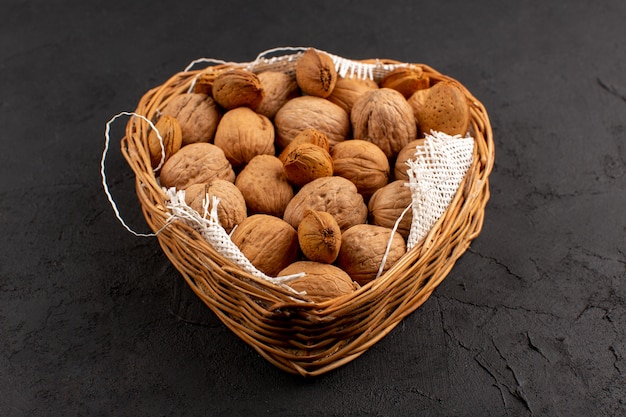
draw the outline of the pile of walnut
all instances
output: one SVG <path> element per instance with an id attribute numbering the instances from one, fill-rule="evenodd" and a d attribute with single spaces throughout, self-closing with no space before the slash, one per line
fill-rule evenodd
<path id="1" fill-rule="evenodd" d="M 320 51 L 308 49 L 297 60 L 294 74 L 270 71 L 257 73 L 236 67 L 219 72 L 208 70 L 201 73 L 190 92 L 174 96 L 162 108 L 156 126 L 164 143 L 165 161 L 158 173 L 161 186 L 185 191 L 187 204 L 202 214 L 205 195 L 219 197 L 218 217 L 231 239 L 258 270 L 273 277 L 302 272 L 306 275 L 288 283 L 296 291 L 304 291 L 312 301 L 321 301 L 351 292 L 377 277 L 383 256 L 390 241 L 383 273 L 404 255 L 412 218 L 410 209 L 394 231 L 394 223 L 411 202 L 406 161 L 414 156 L 416 147 L 423 142 L 424 132 L 441 131 L 451 135 L 466 134 L 469 123 L 469 109 L 466 97 L 458 87 L 446 81 L 432 82 L 420 67 L 407 65 L 396 69 L 379 81 L 338 76 L 332 58 Z M 155 131 L 149 134 L 149 148 L 154 169 L 162 160 L 162 148 Z"/>

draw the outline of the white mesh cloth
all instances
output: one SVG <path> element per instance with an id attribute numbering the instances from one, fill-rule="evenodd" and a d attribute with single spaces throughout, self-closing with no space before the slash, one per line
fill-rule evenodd
<path id="1" fill-rule="evenodd" d="M 407 250 L 421 242 L 427 235 L 435 224 L 448 208 L 471 164 L 473 159 L 474 141 L 472 137 L 451 136 L 441 132 L 431 132 L 431 135 L 426 134 L 424 144 L 417 147 L 414 159 L 408 161 L 409 186 L 411 190 L 413 203 L 412 202 L 413 219 L 409 236 L 407 242 Z"/>

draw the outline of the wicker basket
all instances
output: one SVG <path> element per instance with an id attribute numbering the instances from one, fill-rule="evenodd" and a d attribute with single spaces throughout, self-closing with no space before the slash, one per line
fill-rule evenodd
<path id="1" fill-rule="evenodd" d="M 246 273 L 216 251 L 195 231 L 181 222 L 174 222 L 165 227 L 169 214 L 166 208 L 167 198 L 152 169 L 147 144 L 150 125 L 141 118 L 133 116 L 127 124 L 125 137 L 121 141 L 122 152 L 136 175 L 136 192 L 149 227 L 154 231 L 164 252 L 194 292 L 226 326 L 272 364 L 285 371 L 306 376 L 320 375 L 352 361 L 385 336 L 408 315 L 420 307 L 451 270 L 453 266 L 482 228 L 485 205 L 489 197 L 488 177 L 494 163 L 494 149 L 491 126 L 483 105 L 461 84 L 425 65 L 411 64 L 420 67 L 433 81 L 449 80 L 460 86 L 471 103 L 471 135 L 475 138 L 474 160 L 451 204 L 421 244 L 414 247 L 382 276 L 348 295 L 321 303 L 295 301 L 292 293 L 281 287 Z M 135 113 L 154 121 L 159 111 L 172 97 L 189 91 L 201 70 L 188 69 L 173 76 L 163 84 L 147 92 L 141 99 Z M 219 63 L 209 68 L 216 73 L 235 67 L 244 67 L 259 72 L 268 68 L 292 71 L 299 52 L 271 58 L 260 57 L 251 63 Z M 358 61 L 371 78 L 378 79 L 402 62 L 374 59 Z"/>

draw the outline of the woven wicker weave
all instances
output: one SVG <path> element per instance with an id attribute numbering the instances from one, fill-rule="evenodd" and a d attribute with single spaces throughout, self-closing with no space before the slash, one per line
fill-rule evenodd
<path id="1" fill-rule="evenodd" d="M 196 232 L 181 222 L 174 222 L 165 227 L 169 215 L 165 207 L 167 198 L 152 170 L 147 144 L 149 124 L 135 116 L 127 124 L 125 137 L 121 140 L 122 152 L 136 175 L 136 192 L 149 227 L 154 231 L 164 252 L 195 293 L 217 316 L 233 332 L 272 364 L 288 372 L 307 376 L 320 375 L 352 361 L 385 336 L 408 315 L 420 307 L 447 275 L 473 239 L 477 237 L 482 227 L 485 206 L 489 197 L 488 177 L 494 163 L 494 148 L 490 123 L 483 105 L 460 83 L 423 64 L 410 64 L 419 67 L 434 81 L 449 80 L 459 85 L 467 96 L 471 105 L 471 134 L 476 142 L 474 160 L 450 206 L 421 244 L 414 247 L 382 276 L 351 294 L 322 303 L 304 302 L 295 299 L 292 292 L 246 273 L 218 253 Z M 135 112 L 152 120 L 157 119 L 159 110 L 173 97 L 189 91 L 199 73 L 208 71 L 214 73 L 234 67 L 243 67 L 258 72 L 267 69 L 293 70 L 298 52 L 273 58 L 259 58 L 251 63 L 223 63 L 201 70 L 186 70 L 173 76 L 163 84 L 147 92 L 141 99 Z M 374 59 L 359 61 L 355 68 L 378 80 L 397 65 L 406 65 L 396 61 Z"/>

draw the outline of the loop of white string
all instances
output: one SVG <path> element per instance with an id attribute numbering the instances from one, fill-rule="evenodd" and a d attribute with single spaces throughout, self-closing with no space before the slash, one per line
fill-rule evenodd
<path id="1" fill-rule="evenodd" d="M 408 211 L 408 210 L 412 208 L 413 202 L 411 202 L 402 212 L 401 214 L 395 222 L 387 244 L 385 252 L 382 259 L 377 273 L 376 278 L 379 278 L 383 273 L 386 262 L 393 240 L 395 233 L 396 233 L 400 223 L 403 218 Z"/>
<path id="2" fill-rule="evenodd" d="M 101 162 L 101 167 L 100 171 L 102 179 L 102 183 L 104 190 L 117 218 L 125 229 L 136 236 L 141 237 L 154 237 L 170 224 L 168 223 L 155 233 L 140 233 L 136 232 L 129 227 L 120 215 L 118 208 L 110 192 L 105 171 L 105 163 L 110 143 L 110 129 L 113 122 L 120 117 L 125 116 L 136 116 L 146 121 L 156 133 L 161 145 L 162 155 L 161 162 L 155 170 L 160 169 L 165 159 L 165 152 L 163 139 L 153 123 L 145 117 L 139 114 L 132 112 L 120 112 L 108 121 L 105 126 L 105 142 Z"/>

